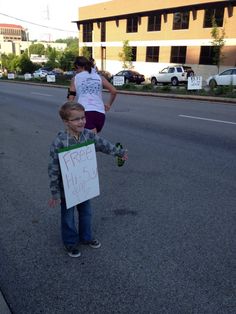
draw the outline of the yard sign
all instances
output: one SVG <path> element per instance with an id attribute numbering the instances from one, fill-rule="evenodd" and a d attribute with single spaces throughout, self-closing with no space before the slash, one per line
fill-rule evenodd
<path id="1" fill-rule="evenodd" d="M 113 85 L 116 86 L 120 86 L 124 85 L 125 81 L 125 77 L 123 76 L 114 76 L 113 79 Z"/>
<path id="2" fill-rule="evenodd" d="M 96 157 L 95 146 L 92 141 L 88 141 L 84 143 L 72 146 L 59 150 L 59 159 L 61 170 L 64 189 L 66 201 L 66 205 L 67 209 L 94 197 L 100 194 L 98 173 L 97 168 L 97 161 Z"/>
<path id="3" fill-rule="evenodd" d="M 56 82 L 56 79 L 55 75 L 47 75 L 47 82 Z"/>
<path id="4" fill-rule="evenodd" d="M 198 90 L 202 89 L 202 77 L 200 76 L 191 76 L 193 77 L 188 77 L 188 81 L 187 88 L 189 90 Z"/>

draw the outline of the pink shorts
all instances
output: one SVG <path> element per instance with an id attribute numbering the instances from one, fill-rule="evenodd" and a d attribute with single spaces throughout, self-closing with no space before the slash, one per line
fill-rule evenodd
<path id="1" fill-rule="evenodd" d="M 100 132 L 102 129 L 104 125 L 105 121 L 105 114 L 99 112 L 93 111 L 85 111 L 86 121 L 85 128 L 90 129 L 95 129 L 96 127 L 97 132 Z"/>

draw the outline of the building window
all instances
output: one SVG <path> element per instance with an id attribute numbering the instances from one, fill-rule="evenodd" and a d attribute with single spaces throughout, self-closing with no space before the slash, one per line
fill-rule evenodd
<path id="1" fill-rule="evenodd" d="M 138 30 L 138 17 L 131 17 L 133 18 L 128 18 L 127 21 L 127 31 L 125 32 L 130 33 L 137 32 Z"/>
<path id="2" fill-rule="evenodd" d="M 199 64 L 209 65 L 213 65 L 214 63 L 214 47 L 212 46 L 201 46 L 200 57 Z"/>
<path id="3" fill-rule="evenodd" d="M 186 55 L 187 47 L 185 46 L 174 46 L 172 47 L 171 48 L 171 53 L 170 62 L 173 63 L 179 63 L 184 64 L 186 60 Z"/>
<path id="4" fill-rule="evenodd" d="M 132 49 L 132 57 L 131 61 L 136 61 L 137 53 L 137 47 L 131 47 Z"/>
<path id="5" fill-rule="evenodd" d="M 173 14 L 173 30 L 186 29 L 190 28 L 189 27 L 189 12 L 177 12 Z"/>
<path id="6" fill-rule="evenodd" d="M 161 29 L 161 15 L 155 15 L 151 16 L 148 16 L 148 31 L 160 31 Z"/>
<path id="7" fill-rule="evenodd" d="M 159 62 L 159 47 L 149 46 L 151 47 L 146 47 L 146 62 Z"/>
<path id="8" fill-rule="evenodd" d="M 86 23 L 88 24 L 84 24 L 83 27 L 83 42 L 92 42 L 93 25 L 92 23 Z"/>
<path id="9" fill-rule="evenodd" d="M 210 8 L 205 10 L 204 21 L 203 27 L 206 28 L 211 28 L 212 26 L 212 20 L 215 19 L 215 21 L 218 27 L 222 27 L 223 26 L 224 14 L 224 8 L 216 8 L 214 9 Z"/>
<path id="10" fill-rule="evenodd" d="M 106 40 L 106 22 L 102 22 L 101 25 L 101 42 L 105 42 Z"/>

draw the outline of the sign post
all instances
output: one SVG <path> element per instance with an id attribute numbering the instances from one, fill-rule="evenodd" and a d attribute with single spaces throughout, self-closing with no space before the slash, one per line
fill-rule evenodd
<path id="1" fill-rule="evenodd" d="M 125 77 L 123 76 L 114 76 L 113 79 L 113 85 L 116 86 L 120 86 L 124 85 L 125 79 Z"/>
<path id="2" fill-rule="evenodd" d="M 15 74 L 13 73 L 8 73 L 8 77 L 7 75 L 8 79 L 15 79 Z"/>
<path id="3" fill-rule="evenodd" d="M 24 76 L 25 81 L 26 80 L 30 80 L 32 77 L 33 76 L 29 73 L 25 73 Z"/>
<path id="4" fill-rule="evenodd" d="M 193 77 L 188 77 L 188 81 L 187 88 L 189 90 L 198 90 L 202 89 L 202 76 L 191 76 Z"/>
<path id="5" fill-rule="evenodd" d="M 84 143 L 69 147 L 59 150 L 59 159 L 64 189 L 67 209 L 94 197 L 100 194 L 98 173 L 97 168 L 97 161 L 96 157 L 95 146 L 93 142 L 89 141 Z"/>
<path id="6" fill-rule="evenodd" d="M 56 79 L 55 75 L 47 75 L 47 82 L 56 82 Z"/>

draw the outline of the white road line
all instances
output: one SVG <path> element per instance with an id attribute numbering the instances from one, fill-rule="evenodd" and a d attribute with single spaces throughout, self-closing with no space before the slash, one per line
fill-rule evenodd
<path id="1" fill-rule="evenodd" d="M 179 115 L 179 117 L 194 119 L 203 120 L 215 122 L 220 123 L 231 124 L 236 125 L 236 122 L 226 121 L 222 120 L 218 120 L 206 118 L 199 117 L 193 116 L 183 115 Z"/>
<path id="2" fill-rule="evenodd" d="M 52 95 L 46 94 L 41 93 L 31 92 L 32 95 L 36 95 L 43 96 L 52 97 Z"/>

